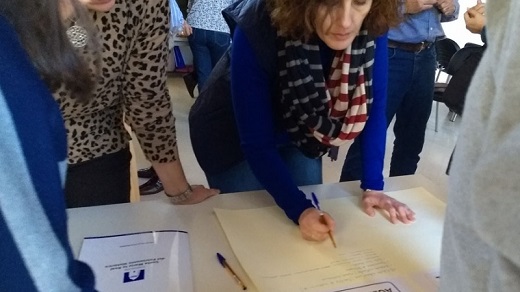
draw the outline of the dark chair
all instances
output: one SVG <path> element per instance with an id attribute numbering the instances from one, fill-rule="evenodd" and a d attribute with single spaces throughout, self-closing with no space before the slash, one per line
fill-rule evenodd
<path id="1" fill-rule="evenodd" d="M 458 115 L 461 115 L 465 97 L 468 88 L 472 77 L 479 63 L 485 48 L 481 46 L 467 46 L 457 51 L 452 57 L 445 70 L 449 77 L 446 82 L 436 82 L 434 90 L 434 101 L 436 101 L 436 116 L 435 131 L 437 131 L 438 121 L 438 108 L 440 101 L 446 104 L 452 114 L 449 121 L 454 121 Z"/>
<path id="2" fill-rule="evenodd" d="M 459 45 L 453 40 L 448 38 L 444 38 L 435 42 L 435 47 L 436 51 L 437 71 L 435 81 L 436 82 L 434 92 L 434 100 L 436 103 L 435 131 L 436 133 L 438 129 L 438 114 L 439 102 L 442 102 L 442 93 L 449 82 L 450 74 L 447 73 L 447 69 L 449 65 L 451 59 L 456 52 L 460 50 Z M 446 82 L 440 83 L 438 81 L 440 76 L 442 72 L 448 74 Z"/>
<path id="3" fill-rule="evenodd" d="M 448 38 L 444 38 L 435 42 L 436 55 L 437 65 L 437 75 L 435 80 L 437 82 L 440 76 L 441 72 L 445 72 L 453 55 L 460 49 L 459 45 L 453 40 Z"/>

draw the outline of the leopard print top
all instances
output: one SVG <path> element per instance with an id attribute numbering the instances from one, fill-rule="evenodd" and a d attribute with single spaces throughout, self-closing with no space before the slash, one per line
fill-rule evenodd
<path id="1" fill-rule="evenodd" d="M 156 162 L 169 162 L 177 159 L 175 120 L 173 116 L 166 80 L 166 68 L 168 53 L 167 41 L 169 26 L 169 10 L 168 1 L 156 0 L 116 0 L 115 6 L 107 13 L 92 12 L 92 16 L 99 33 L 98 37 L 102 48 L 101 63 L 97 85 L 92 100 L 85 105 L 75 101 L 65 89 L 61 88 L 54 94 L 63 114 L 68 135 L 69 150 L 68 157 L 70 164 L 75 164 L 118 151 L 128 146 L 130 136 L 124 127 L 123 118 L 136 134 L 144 153 L 148 160 Z"/>

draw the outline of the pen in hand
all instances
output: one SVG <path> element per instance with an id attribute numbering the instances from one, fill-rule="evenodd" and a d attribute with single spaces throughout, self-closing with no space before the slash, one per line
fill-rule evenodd
<path id="1" fill-rule="evenodd" d="M 228 271 L 235 281 L 242 289 L 243 290 L 247 290 L 247 288 L 243 282 L 242 282 L 238 276 L 234 271 L 229 265 L 224 257 L 219 253 L 216 254 L 220 264 Z"/>
<path id="2" fill-rule="evenodd" d="M 320 221 L 321 223 L 326 225 L 326 224 L 323 213 L 319 205 L 319 202 L 315 193 L 313 191 L 312 195 L 312 199 L 314 206 L 315 204 L 316 209 L 320 211 Z M 328 234 L 335 249 L 337 247 L 336 244 L 336 243 L 331 231 L 329 229 Z"/>

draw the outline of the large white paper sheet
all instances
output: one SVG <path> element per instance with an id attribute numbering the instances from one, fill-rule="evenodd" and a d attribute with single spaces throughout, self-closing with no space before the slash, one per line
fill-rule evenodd
<path id="1" fill-rule="evenodd" d="M 96 283 L 96 290 L 101 291 L 151 291 L 188 292 L 193 291 L 193 285 L 188 234 L 184 231 L 170 230 L 163 230 L 138 233 L 84 238 L 78 260 L 86 262 L 94 271 Z"/>
<path id="2" fill-rule="evenodd" d="M 391 224 L 382 213 L 370 218 L 359 208 L 359 197 L 346 196 L 338 199 L 321 200 L 322 209 L 330 213 L 336 220 L 335 237 L 338 245 L 335 249 L 329 239 L 321 243 L 309 242 L 302 239 L 297 227 L 289 221 L 278 207 L 238 210 L 214 209 L 235 254 L 242 266 L 259 290 L 268 292 L 315 291 L 353 291 L 357 292 L 388 291 L 415 291 L 428 292 L 437 290 L 440 262 L 440 250 L 445 204 L 422 188 L 387 193 L 410 206 L 416 213 L 416 222 L 408 225 L 400 224 Z"/>

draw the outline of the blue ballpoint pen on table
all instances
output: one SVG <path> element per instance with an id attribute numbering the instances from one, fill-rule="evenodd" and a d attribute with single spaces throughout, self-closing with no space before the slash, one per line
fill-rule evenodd
<path id="1" fill-rule="evenodd" d="M 220 264 L 228 271 L 235 281 L 242 289 L 243 290 L 247 290 L 247 288 L 243 282 L 242 282 L 238 276 L 234 271 L 229 265 L 224 257 L 219 253 L 216 254 Z"/>
<path id="2" fill-rule="evenodd" d="M 319 205 L 319 202 L 315 193 L 313 191 L 312 193 L 312 199 L 314 206 L 315 204 L 316 209 L 320 211 L 320 222 L 326 225 L 326 223 L 324 217 L 323 217 L 324 215 Z M 336 244 L 336 243 L 331 231 L 329 229 L 328 234 L 335 249 L 337 247 Z"/>

